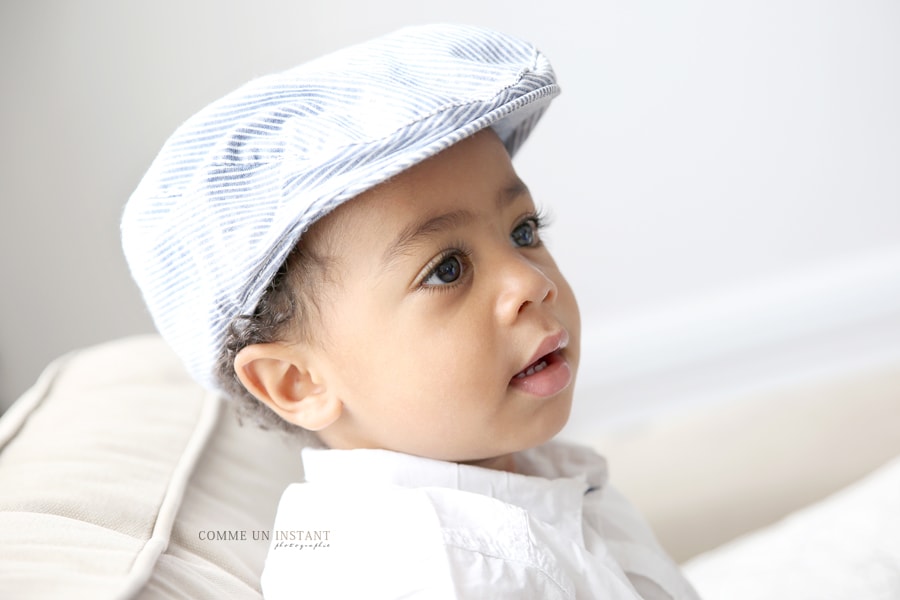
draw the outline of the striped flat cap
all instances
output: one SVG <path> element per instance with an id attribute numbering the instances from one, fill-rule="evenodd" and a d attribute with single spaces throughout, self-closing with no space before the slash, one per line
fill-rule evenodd
<path id="1" fill-rule="evenodd" d="M 211 389 L 217 388 L 215 368 L 230 323 L 238 316 L 252 313 L 270 282 L 305 230 L 335 207 L 483 128 L 492 127 L 513 155 L 559 90 L 547 58 L 529 43 L 484 28 L 450 25 L 410 27 L 333 53 L 286 71 L 256 79 L 213 103 L 185 122 L 167 141 L 125 207 L 121 226 L 126 259 L 157 327 L 197 380 Z"/>

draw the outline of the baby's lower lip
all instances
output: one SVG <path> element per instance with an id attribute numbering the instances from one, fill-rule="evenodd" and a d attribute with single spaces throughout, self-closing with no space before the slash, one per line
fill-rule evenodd
<path id="1" fill-rule="evenodd" d="M 529 374 L 525 372 L 516 375 L 510 382 L 509 386 L 538 397 L 547 397 L 557 394 L 568 386 L 572 379 L 571 369 L 568 362 L 559 350 L 547 355 L 541 360 L 536 363 L 536 368 Z"/>

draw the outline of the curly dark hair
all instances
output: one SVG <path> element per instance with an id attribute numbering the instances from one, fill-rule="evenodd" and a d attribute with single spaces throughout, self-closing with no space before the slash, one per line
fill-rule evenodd
<path id="1" fill-rule="evenodd" d="M 266 405 L 255 397 L 243 386 L 234 370 L 234 360 L 240 350 L 252 344 L 284 341 L 290 338 L 307 343 L 315 343 L 314 324 L 320 312 L 318 301 L 326 278 L 326 259 L 303 244 L 298 244 L 276 274 L 252 314 L 236 316 L 228 326 L 225 342 L 217 360 L 216 371 L 220 388 L 234 400 L 234 407 L 242 423 L 245 419 L 264 429 L 275 429 L 295 434 L 307 431 L 284 420 Z"/>

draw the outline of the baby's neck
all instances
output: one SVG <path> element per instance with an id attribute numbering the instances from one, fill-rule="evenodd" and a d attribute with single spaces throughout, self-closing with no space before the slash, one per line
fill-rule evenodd
<path id="1" fill-rule="evenodd" d="M 513 473 L 516 473 L 515 462 L 515 454 L 508 454 L 506 455 L 481 460 L 467 461 L 462 464 L 464 464 Z"/>

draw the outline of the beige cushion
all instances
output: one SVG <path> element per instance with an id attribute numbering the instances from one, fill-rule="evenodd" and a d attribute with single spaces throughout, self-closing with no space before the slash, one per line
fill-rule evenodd
<path id="1" fill-rule="evenodd" d="M 299 455 L 300 440 L 238 424 L 217 396 L 208 394 L 190 380 L 167 346 L 155 335 L 119 340 L 71 354 L 50 366 L 35 386 L 0 418 L 0 598 L 260 598 L 258 581 L 269 544 L 258 533 L 270 530 L 281 493 L 288 483 L 302 480 Z M 850 483 L 900 453 L 896 424 L 900 415 L 900 368 L 890 367 L 849 380 L 785 389 L 598 441 L 598 448 L 609 456 L 613 479 L 646 514 L 677 558 L 686 558 L 751 529 L 755 529 Z M 738 563 L 727 557 L 741 555 L 726 547 L 719 562 L 714 554 L 705 556 L 706 572 Z M 215 536 L 230 532 L 245 539 L 221 540 Z"/>
<path id="2" fill-rule="evenodd" d="M 270 530 L 280 493 L 289 482 L 301 479 L 298 442 L 250 426 L 240 427 L 216 395 L 205 393 L 185 375 L 181 366 L 156 335 L 116 341 L 64 357 L 49 367 L 37 384 L 0 419 L 0 553 L 0 598 L 180 598 L 187 597 L 260 598 L 258 580 L 269 544 L 253 540 L 253 532 Z M 219 541 L 202 539 L 207 531 L 244 533 L 246 540 Z"/>
<path id="3" fill-rule="evenodd" d="M 833 374 L 760 391 L 735 400 L 658 420 L 631 431 L 622 431 L 597 440 L 595 445 L 609 460 L 612 481 L 647 516 L 663 545 L 679 562 L 716 547 L 744 533 L 764 527 L 851 484 L 900 455 L 900 364 L 893 363 L 851 373 Z"/>

